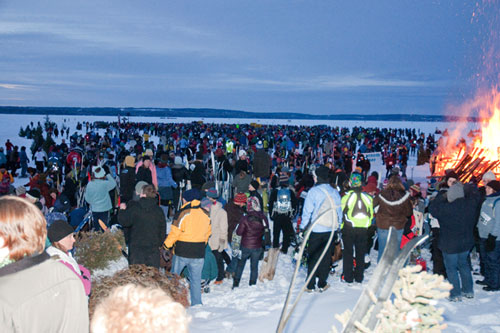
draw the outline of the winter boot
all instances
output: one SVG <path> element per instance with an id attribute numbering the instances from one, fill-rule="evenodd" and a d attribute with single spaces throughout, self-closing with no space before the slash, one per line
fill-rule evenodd
<path id="1" fill-rule="evenodd" d="M 234 289 L 240 286 L 239 285 L 240 280 L 235 278 L 233 280 L 233 284 L 232 289 Z"/>

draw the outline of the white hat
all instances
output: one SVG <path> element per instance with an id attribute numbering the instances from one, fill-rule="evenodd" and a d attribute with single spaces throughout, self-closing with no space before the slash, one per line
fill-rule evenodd
<path id="1" fill-rule="evenodd" d="M 176 156 L 174 159 L 174 164 L 177 165 L 182 165 L 182 158 L 180 156 Z"/>
<path id="2" fill-rule="evenodd" d="M 93 173 L 95 178 L 101 178 L 105 177 L 106 173 L 104 169 L 100 166 L 94 166 L 92 167 L 92 171 Z"/>
<path id="3" fill-rule="evenodd" d="M 238 154 L 240 156 L 238 157 L 246 156 L 247 153 L 246 152 L 244 149 L 241 149 Z"/>
<path id="4" fill-rule="evenodd" d="M 261 140 L 259 140 L 256 144 L 256 148 L 258 149 L 262 149 L 263 148 L 263 144 Z"/>
<path id="5" fill-rule="evenodd" d="M 491 171 L 487 171 L 482 177 L 482 179 L 485 184 L 491 181 L 496 180 L 496 175 Z"/>

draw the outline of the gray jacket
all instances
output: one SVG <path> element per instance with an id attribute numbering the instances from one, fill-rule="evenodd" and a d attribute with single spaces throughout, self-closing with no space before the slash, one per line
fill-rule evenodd
<path id="1" fill-rule="evenodd" d="M 490 233 L 494 236 L 500 237 L 500 193 L 496 193 L 489 196 L 487 196 L 481 207 L 481 210 L 478 223 L 477 225 L 480 238 L 486 239 Z M 495 204 L 495 207 L 492 206 Z"/>
<path id="2" fill-rule="evenodd" d="M 48 253 L 44 252 L 39 255 L 25 258 L 0 268 L 0 332 L 89 332 L 88 302 L 82 282 L 70 269 L 63 264 L 49 257 Z"/>

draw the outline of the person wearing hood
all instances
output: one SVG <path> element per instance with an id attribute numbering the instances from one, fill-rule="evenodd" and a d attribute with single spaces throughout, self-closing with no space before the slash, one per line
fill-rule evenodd
<path id="1" fill-rule="evenodd" d="M 124 203 L 120 203 L 120 210 L 118 216 L 118 222 L 124 227 L 130 228 L 129 241 L 129 265 L 138 264 L 159 268 L 160 266 L 160 255 L 159 250 L 165 238 L 166 228 L 165 216 L 162 209 L 158 205 L 156 191 L 153 185 L 149 184 L 142 187 L 139 200 L 135 201 L 131 200 L 128 204 Z"/>
<path id="2" fill-rule="evenodd" d="M 462 296 L 469 298 L 474 297 L 471 269 L 468 259 L 468 256 L 474 244 L 473 230 L 477 220 L 477 211 L 480 199 L 479 193 L 477 189 L 474 185 L 463 185 L 459 182 L 454 182 L 447 191 L 440 194 L 433 200 L 429 203 L 429 213 L 438 220 L 440 227 L 440 236 L 438 246 L 443 255 L 447 278 L 454 288 L 450 291 L 450 301 L 460 301 Z"/>
<path id="3" fill-rule="evenodd" d="M 390 177 L 386 187 L 375 198 L 373 202 L 377 227 L 378 243 L 378 261 L 380 261 L 386 245 L 389 233 L 389 227 L 395 227 L 399 244 L 401 243 L 404 227 L 408 219 L 413 213 L 413 208 L 410 197 L 410 193 L 406 191 L 400 177 L 396 174 Z"/>
<path id="4" fill-rule="evenodd" d="M 480 281 L 476 281 L 477 284 L 484 285 L 483 289 L 487 291 L 496 291 L 500 290 L 500 203 L 500 182 L 496 180 L 490 180 L 485 184 L 486 197 L 481 207 L 480 217 L 477 225 L 480 239 L 480 248 L 485 252 L 484 273 L 484 280 Z"/>
<path id="5" fill-rule="evenodd" d="M 120 179 L 120 199 L 122 203 L 127 203 L 133 198 L 135 183 L 136 185 L 135 157 L 129 155 L 124 158 L 124 168 L 121 169 L 119 177 Z"/>
<path id="6" fill-rule="evenodd" d="M 344 246 L 343 259 L 343 273 L 345 282 L 351 284 L 354 280 L 359 283 L 363 282 L 365 268 L 364 261 L 368 243 L 368 229 L 371 224 L 373 216 L 373 198 L 362 190 L 362 175 L 358 173 L 351 173 L 349 184 L 351 189 L 342 198 L 342 208 L 344 212 L 342 230 L 342 238 Z M 355 248 L 357 266 L 353 270 L 354 248 Z"/>
<path id="7" fill-rule="evenodd" d="M 221 284 L 225 276 L 224 263 L 224 259 L 229 260 L 228 265 L 231 263 L 228 255 L 224 251 L 228 243 L 228 216 L 221 203 L 217 201 L 218 195 L 216 188 L 211 188 L 206 191 L 206 196 L 210 203 L 208 206 L 212 233 L 209 239 L 208 243 L 215 257 L 217 264 L 218 272 L 215 284 Z"/>

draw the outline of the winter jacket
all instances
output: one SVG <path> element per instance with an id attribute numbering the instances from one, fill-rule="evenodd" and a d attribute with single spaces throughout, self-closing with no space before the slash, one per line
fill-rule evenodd
<path id="1" fill-rule="evenodd" d="M 440 227 L 440 235 L 438 243 L 438 248 L 443 252 L 451 254 L 464 252 L 470 250 L 474 244 L 473 230 L 477 220 L 477 215 L 476 210 L 479 204 L 480 197 L 478 190 L 471 186 L 464 186 L 465 197 L 459 198 L 450 203 L 447 199 L 446 195 L 442 193 L 429 203 L 429 212 L 434 218 L 438 219 Z"/>
<path id="2" fill-rule="evenodd" d="M 306 229 L 309 224 L 314 222 L 318 216 L 324 201 L 329 200 L 324 192 L 325 190 L 333 200 L 336 207 L 336 211 L 338 219 L 338 225 L 333 227 L 335 230 L 339 228 L 342 222 L 342 215 L 341 198 L 338 191 L 328 184 L 318 184 L 310 189 L 307 194 L 304 204 L 302 214 L 302 224 Z M 331 232 L 333 228 L 318 224 L 313 227 L 312 231 L 318 233 Z"/>
<path id="3" fill-rule="evenodd" d="M 133 197 L 135 190 L 136 179 L 135 168 L 126 166 L 128 167 L 121 169 L 120 176 L 120 187 L 121 201 L 125 203 L 129 202 Z"/>
<path id="4" fill-rule="evenodd" d="M 172 170 L 172 176 L 173 180 L 177 183 L 178 186 L 180 186 L 183 180 L 185 184 L 189 178 L 189 171 L 182 165 L 177 165 L 177 164 L 172 167 L 171 172 Z"/>
<path id="5" fill-rule="evenodd" d="M 373 217 L 373 200 L 371 196 L 364 192 L 358 187 L 346 193 L 342 198 L 342 207 L 344 214 L 343 219 L 344 223 L 347 222 L 351 227 L 368 228 L 371 224 Z"/>
<path id="6" fill-rule="evenodd" d="M 156 168 L 153 162 L 151 161 L 149 168 L 149 169 L 151 173 L 151 181 L 148 181 L 144 179 L 141 179 L 137 178 L 137 181 L 141 180 L 145 180 L 146 181 L 150 184 L 154 185 L 157 190 L 158 188 L 157 173 Z M 143 165 L 143 161 L 139 161 L 136 166 L 136 177 L 138 177 L 139 170 L 142 166 Z"/>
<path id="7" fill-rule="evenodd" d="M 86 189 L 84 197 L 87 202 L 90 206 L 92 212 L 104 212 L 109 211 L 112 207 L 111 199 L 109 195 L 109 191 L 113 190 L 116 186 L 116 182 L 110 174 L 108 174 L 105 180 L 101 179 L 95 179 L 89 182 Z"/>
<path id="8" fill-rule="evenodd" d="M 500 237 L 500 191 L 487 196 L 481 207 L 480 217 L 477 225 L 480 238 L 486 239 L 490 233 L 498 238 Z"/>
<path id="9" fill-rule="evenodd" d="M 206 181 L 205 174 L 205 169 L 202 162 L 198 161 L 197 160 L 194 164 L 195 167 L 191 173 L 191 184 L 195 187 L 201 188 L 201 187 L 205 182 Z"/>
<path id="10" fill-rule="evenodd" d="M 245 173 L 242 179 L 239 173 L 233 179 L 233 183 L 232 185 L 235 189 L 235 193 L 245 193 L 249 191 L 249 186 L 252 179 L 251 176 Z"/>
<path id="11" fill-rule="evenodd" d="M 136 168 L 136 183 L 140 181 L 144 181 L 149 184 L 152 185 L 153 185 L 153 181 L 152 174 L 151 170 L 147 168 L 141 166 L 140 168 Z"/>
<path id="12" fill-rule="evenodd" d="M 212 250 L 216 250 L 222 252 L 226 248 L 228 240 L 227 236 L 228 226 L 228 219 L 226 211 L 223 208 L 221 202 L 215 202 L 215 204 L 210 205 L 210 212 L 211 230 L 212 232 L 208 242 Z"/>
<path id="13" fill-rule="evenodd" d="M 241 246 L 250 249 L 257 249 L 262 247 L 262 240 L 264 233 L 265 227 L 269 228 L 269 225 L 267 219 L 262 212 L 250 212 L 249 214 L 244 216 L 241 221 L 236 231 L 238 235 L 242 236 L 241 242 Z"/>
<path id="14" fill-rule="evenodd" d="M 208 239 L 211 234 L 211 227 L 209 215 L 200 205 L 200 201 L 196 200 L 184 204 L 174 218 L 171 229 L 163 245 L 167 248 L 172 248 L 175 244 L 175 255 L 187 258 L 204 258 L 205 249 Z"/>
<path id="15" fill-rule="evenodd" d="M 81 281 L 84 287 L 86 296 L 89 296 L 91 291 L 91 275 L 89 270 L 83 266 L 78 264 L 69 251 L 67 254 L 63 251 L 53 246 L 51 246 L 46 249 L 46 251 L 53 259 L 58 260 L 65 265 L 76 274 Z"/>
<path id="16" fill-rule="evenodd" d="M 78 277 L 63 264 L 50 258 L 50 256 L 45 252 L 39 255 L 25 258 L 0 268 L 0 332 L 80 332 L 84 333 L 89 331 L 88 303 L 82 283 Z"/>
<path id="17" fill-rule="evenodd" d="M 124 227 L 130 228 L 129 245 L 129 264 L 144 264 L 154 267 L 159 267 L 160 263 L 159 250 L 165 238 L 166 228 L 165 216 L 163 210 L 159 207 L 155 198 L 146 198 L 142 197 L 137 201 L 129 201 L 127 209 L 119 211 L 118 218 L 118 222 Z"/>
<path id="18" fill-rule="evenodd" d="M 160 164 L 156 170 L 157 172 L 158 186 L 161 187 L 171 187 L 175 188 L 177 187 L 177 183 L 173 180 L 172 175 L 171 168 L 165 165 L 160 167 Z"/>
<path id="19" fill-rule="evenodd" d="M 253 165 L 253 173 L 254 177 L 259 178 L 257 177 L 269 178 L 271 171 L 271 160 L 270 156 L 266 153 L 264 149 L 258 149 L 255 154 L 254 156 Z"/>
<path id="20" fill-rule="evenodd" d="M 392 226 L 397 230 L 403 229 L 408 219 L 413 214 L 413 209 L 410 198 L 409 192 L 384 189 L 379 195 L 377 195 L 373 201 L 373 205 L 375 213 L 377 228 L 383 229 L 385 230 Z"/>
<path id="21" fill-rule="evenodd" d="M 228 227 L 228 234 L 227 238 L 230 242 L 232 238 L 232 235 L 237 226 L 240 222 L 244 214 L 244 209 L 241 207 L 237 205 L 232 201 L 228 203 L 227 203 L 225 207 L 226 213 L 227 211 Z"/>

